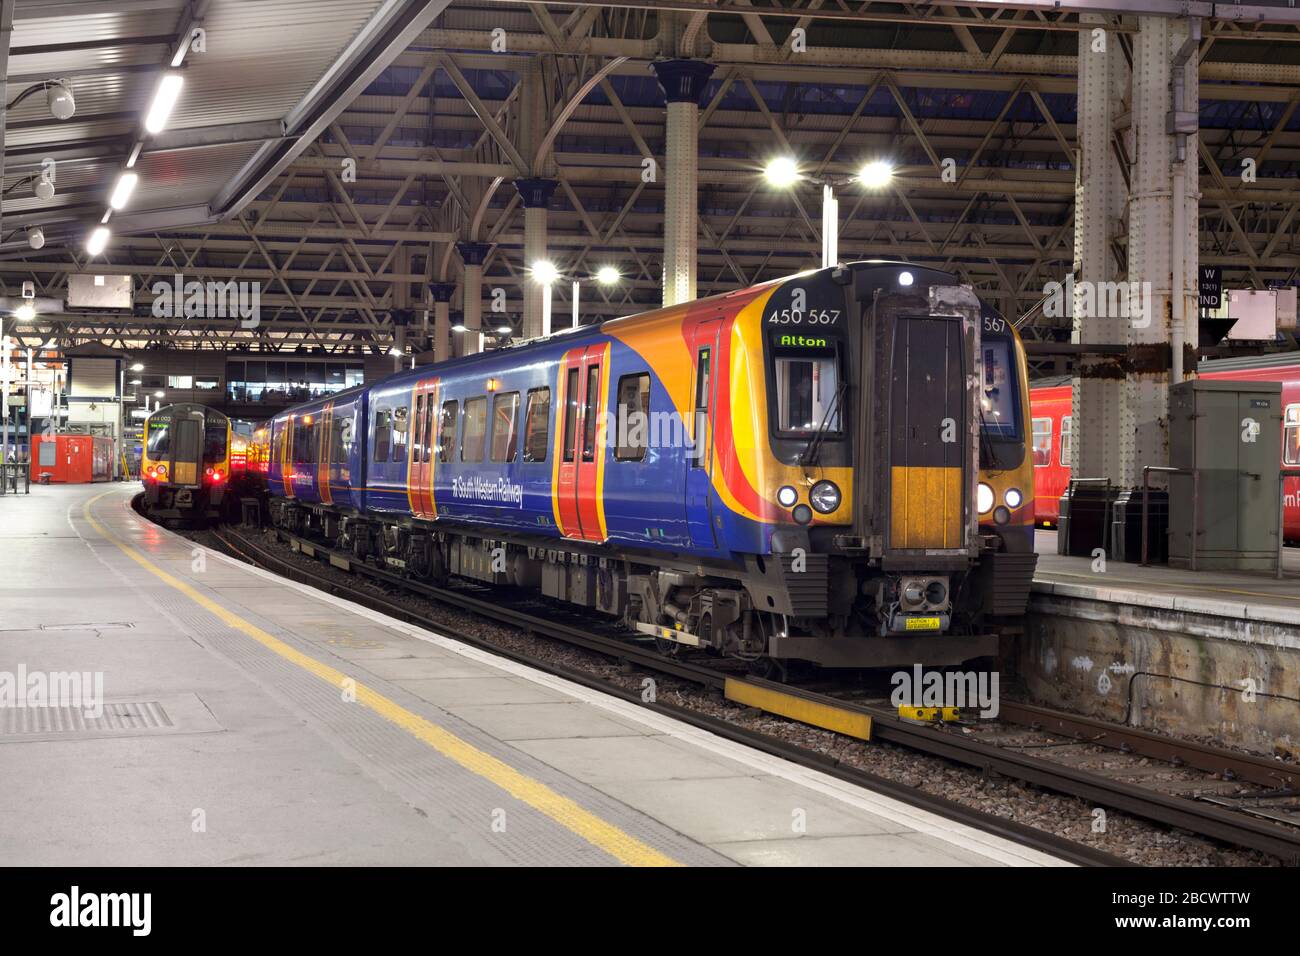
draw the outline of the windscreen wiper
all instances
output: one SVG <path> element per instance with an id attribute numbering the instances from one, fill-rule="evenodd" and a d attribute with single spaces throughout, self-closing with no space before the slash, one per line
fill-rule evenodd
<path id="1" fill-rule="evenodd" d="M 806 466 L 812 464 L 829 429 L 829 425 L 847 386 L 847 382 L 841 380 L 821 422 L 815 434 L 800 459 L 800 464 Z"/>

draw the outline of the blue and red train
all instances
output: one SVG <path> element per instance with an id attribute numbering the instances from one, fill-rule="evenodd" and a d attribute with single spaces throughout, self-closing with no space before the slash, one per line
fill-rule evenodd
<path id="1" fill-rule="evenodd" d="M 1023 351 L 1014 330 L 948 274 L 898 263 L 868 262 L 821 270 L 409 371 L 287 410 L 270 422 L 268 480 L 273 523 L 430 582 L 457 576 L 529 590 L 623 620 L 669 648 L 702 647 L 756 661 L 797 659 L 833 667 L 955 662 L 996 653 L 998 620 L 1022 614 L 1032 573 L 1032 466 L 1025 453 L 1029 408 Z"/>

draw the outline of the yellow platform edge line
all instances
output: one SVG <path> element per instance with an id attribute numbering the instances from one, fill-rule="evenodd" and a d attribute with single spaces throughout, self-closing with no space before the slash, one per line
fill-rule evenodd
<path id="1" fill-rule="evenodd" d="M 727 677 L 724 687 L 724 696 L 731 701 L 792 719 L 796 721 L 851 736 L 865 741 L 871 739 L 871 717 L 830 705 L 805 699 L 799 696 L 757 686 L 742 680 Z"/>
<path id="2" fill-rule="evenodd" d="M 469 771 L 485 779 L 628 866 L 678 866 L 682 864 L 604 820 L 545 785 L 358 682 L 342 672 L 303 653 L 216 603 L 189 585 L 153 564 L 145 555 L 110 532 L 91 515 L 91 505 L 114 492 L 110 491 L 88 500 L 83 507 L 83 517 L 101 535 L 161 581 L 180 592 L 233 629 L 238 630 L 286 660 L 341 690 L 353 680 L 357 701 Z"/>

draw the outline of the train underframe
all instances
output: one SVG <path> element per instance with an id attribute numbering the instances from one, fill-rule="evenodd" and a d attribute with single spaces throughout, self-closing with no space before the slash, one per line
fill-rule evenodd
<path id="1" fill-rule="evenodd" d="M 225 487 L 175 485 L 156 482 L 145 482 L 145 505 L 148 511 L 155 519 L 200 522 L 216 520 L 222 517 L 227 496 Z"/>
<path id="2" fill-rule="evenodd" d="M 484 534 L 482 530 L 410 519 L 388 520 L 276 497 L 269 506 L 273 526 L 323 542 L 352 556 L 436 585 L 454 577 L 527 590 L 617 619 L 653 638 L 666 654 L 696 647 L 756 663 L 798 661 L 838 668 L 957 664 L 998 654 L 1000 631 L 1024 612 L 1035 556 L 1008 552 L 991 536 L 977 563 L 955 562 L 949 568 L 883 568 L 867 559 L 843 554 L 792 553 L 745 556 L 741 563 L 713 563 L 645 552 L 613 555 L 598 546 L 546 538 Z M 906 621 L 938 617 L 943 630 L 911 630 Z"/>

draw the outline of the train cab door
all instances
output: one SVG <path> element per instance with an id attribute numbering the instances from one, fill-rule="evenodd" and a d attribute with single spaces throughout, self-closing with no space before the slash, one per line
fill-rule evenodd
<path id="1" fill-rule="evenodd" d="M 563 410 L 560 425 L 560 445 L 556 476 L 556 492 L 561 531 L 564 536 L 593 541 L 603 541 L 599 511 L 599 473 L 605 451 L 602 409 L 603 368 L 609 348 L 601 343 L 568 353 L 562 368 Z"/>
<path id="2" fill-rule="evenodd" d="M 203 423 L 202 418 L 189 415 L 182 416 L 178 415 L 174 424 L 175 432 L 171 444 L 172 463 L 169 469 L 169 475 L 173 483 L 184 485 L 197 485 L 199 481 L 199 464 L 202 458 L 203 442 Z"/>
<path id="3" fill-rule="evenodd" d="M 712 483 L 714 426 L 718 387 L 716 369 L 722 319 L 700 322 L 693 330 L 690 341 L 693 360 L 690 418 L 686 430 L 692 441 L 686 452 L 685 502 L 687 522 L 692 546 L 709 549 L 716 547 L 711 488 Z"/>

